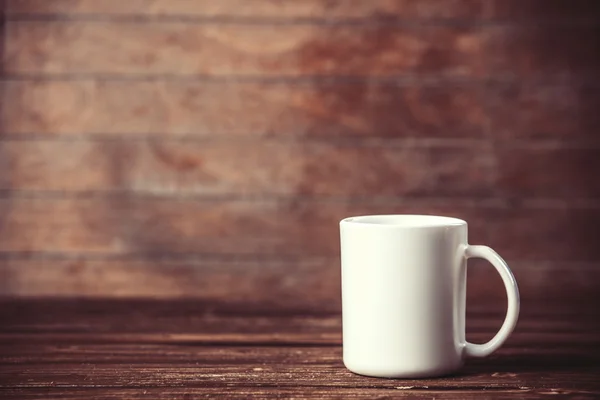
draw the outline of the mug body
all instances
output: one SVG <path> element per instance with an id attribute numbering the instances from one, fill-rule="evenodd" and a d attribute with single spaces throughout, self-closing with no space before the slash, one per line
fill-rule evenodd
<path id="1" fill-rule="evenodd" d="M 467 224 L 463 220 L 446 217 L 418 215 L 380 215 L 346 218 L 340 222 L 341 240 L 343 342 L 343 357 L 345 366 L 353 372 L 364 375 L 382 377 L 425 377 L 442 375 L 455 371 L 462 365 L 465 342 L 465 320 L 466 268 L 464 249 L 467 244 Z"/>

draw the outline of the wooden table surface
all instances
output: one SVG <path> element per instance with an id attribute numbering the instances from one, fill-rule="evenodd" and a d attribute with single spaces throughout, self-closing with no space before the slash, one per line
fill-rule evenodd
<path id="1" fill-rule="evenodd" d="M 514 334 L 502 349 L 488 358 L 468 360 L 463 370 L 455 375 L 437 379 L 406 380 L 369 378 L 352 374 L 343 367 L 341 356 L 341 317 L 336 310 L 285 309 L 270 305 L 211 303 L 199 300 L 135 300 L 15 299 L 5 298 L 0 301 L 0 397 L 13 399 L 56 398 L 189 398 L 212 397 L 239 398 L 257 397 L 336 398 L 380 398 L 405 395 L 421 398 L 513 398 L 517 396 L 531 398 L 555 397 L 600 398 L 600 325 L 593 305 L 581 308 L 524 304 L 520 322 Z M 468 310 L 468 340 L 484 341 L 494 333 L 503 318 L 503 311 L 482 304 Z"/>

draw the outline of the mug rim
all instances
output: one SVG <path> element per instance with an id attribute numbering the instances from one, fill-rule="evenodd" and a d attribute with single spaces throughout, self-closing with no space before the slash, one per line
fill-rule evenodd
<path id="1" fill-rule="evenodd" d="M 383 214 L 379 215 L 375 214 L 373 215 L 365 215 L 348 217 L 341 220 L 340 224 L 386 227 L 395 228 L 431 228 L 467 226 L 467 221 L 458 218 L 446 216 L 419 214 Z"/>

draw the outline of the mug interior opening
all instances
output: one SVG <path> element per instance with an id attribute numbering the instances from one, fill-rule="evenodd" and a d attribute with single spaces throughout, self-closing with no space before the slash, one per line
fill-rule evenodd
<path id="1" fill-rule="evenodd" d="M 425 227 L 448 226 L 464 225 L 466 222 L 460 219 L 451 217 L 427 215 L 371 215 L 369 216 L 364 216 L 350 217 L 343 220 L 343 222 L 378 225 L 384 225 L 402 227 Z"/>

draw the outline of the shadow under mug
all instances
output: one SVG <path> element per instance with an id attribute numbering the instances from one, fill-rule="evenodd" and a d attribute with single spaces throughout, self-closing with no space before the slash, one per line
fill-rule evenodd
<path id="1" fill-rule="evenodd" d="M 454 372 L 462 366 L 466 356 L 481 357 L 487 356 L 501 346 L 513 330 L 517 322 L 520 304 L 518 287 L 513 275 L 505 261 L 489 247 L 469 245 L 467 241 L 467 222 L 456 218 L 424 215 L 375 215 L 346 218 L 340 222 L 341 245 L 343 345 L 344 364 L 350 371 L 363 375 L 380 377 L 413 378 L 439 376 Z M 469 257 L 487 259 L 498 271 L 505 285 L 508 298 L 506 319 L 497 334 L 486 344 L 471 344 L 465 338 L 466 286 L 466 261 Z"/>

